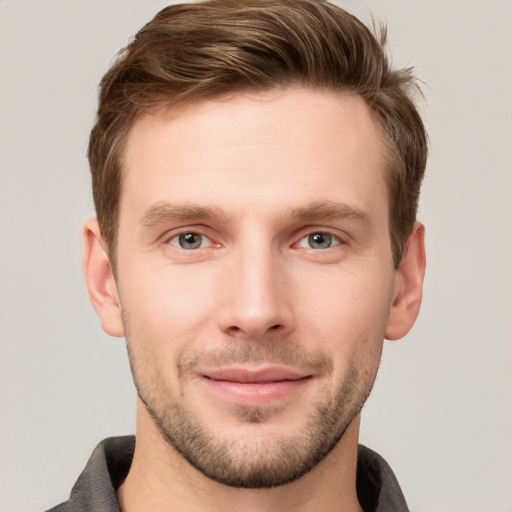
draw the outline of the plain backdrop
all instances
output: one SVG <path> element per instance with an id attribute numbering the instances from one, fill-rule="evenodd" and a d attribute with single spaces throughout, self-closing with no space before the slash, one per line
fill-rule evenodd
<path id="1" fill-rule="evenodd" d="M 368 23 L 373 16 L 389 24 L 389 48 L 397 65 L 413 65 L 424 83 L 425 100 L 417 98 L 430 135 L 431 149 L 419 216 L 427 227 L 428 268 L 422 313 L 413 331 L 402 341 L 386 342 L 381 370 L 374 391 L 364 411 L 361 440 L 385 456 L 396 473 L 412 509 L 418 512 L 512 512 L 512 229 L 512 1 L 506 0 L 469 1 L 465 0 L 368 0 L 339 2 Z M 156 0 L 0 0 L 0 476 L 0 512 L 41 511 L 65 499 L 97 442 L 104 437 L 134 432 L 135 397 L 123 341 L 107 337 L 102 331 L 90 305 L 81 276 L 81 222 L 93 212 L 86 155 L 87 137 L 95 115 L 97 84 L 118 49 L 167 2 Z"/>

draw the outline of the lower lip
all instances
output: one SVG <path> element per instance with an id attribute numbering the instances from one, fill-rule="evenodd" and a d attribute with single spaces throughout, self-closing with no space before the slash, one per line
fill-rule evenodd
<path id="1" fill-rule="evenodd" d="M 220 395 L 236 405 L 251 407 L 255 407 L 267 405 L 286 398 L 300 390 L 310 381 L 310 377 L 294 380 L 288 380 L 260 383 L 246 383 L 220 380 L 216 380 L 205 377 L 203 379 L 206 386 L 212 391 Z"/>

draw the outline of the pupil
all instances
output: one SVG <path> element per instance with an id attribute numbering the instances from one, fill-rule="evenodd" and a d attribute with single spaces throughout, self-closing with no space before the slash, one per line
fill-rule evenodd
<path id="1" fill-rule="evenodd" d="M 309 236 L 310 246 L 313 248 L 326 248 L 330 247 L 332 242 L 332 236 L 326 233 L 316 233 Z"/>
<path id="2" fill-rule="evenodd" d="M 185 249 L 193 249 L 198 248 L 201 244 L 201 235 L 194 233 L 188 233 L 180 235 L 179 240 L 180 246 Z"/>

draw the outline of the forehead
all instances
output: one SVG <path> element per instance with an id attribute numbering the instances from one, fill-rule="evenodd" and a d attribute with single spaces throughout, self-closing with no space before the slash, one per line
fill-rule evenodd
<path id="1" fill-rule="evenodd" d="M 137 119 L 128 137 L 124 161 L 124 181 L 120 214 L 129 203 L 130 210 L 142 212 L 153 204 L 165 201 L 191 202 L 224 208 L 255 208 L 261 211 L 266 206 L 301 207 L 301 202 L 336 201 L 352 202 L 357 207 L 372 208 L 372 202 L 386 201 L 384 149 L 378 123 L 362 99 L 354 95 L 315 91 L 297 88 L 244 95 L 218 100 L 204 100 L 162 109 Z"/>

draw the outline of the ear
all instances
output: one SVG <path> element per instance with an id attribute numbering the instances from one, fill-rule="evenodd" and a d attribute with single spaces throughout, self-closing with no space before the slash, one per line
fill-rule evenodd
<path id="1" fill-rule="evenodd" d="M 404 337 L 411 329 L 419 313 L 421 303 L 423 283 L 426 263 L 424 240 L 425 229 L 421 223 L 416 222 L 408 239 L 405 250 L 395 276 L 394 298 L 388 319 L 385 335 L 387 339 L 394 340 Z"/>
<path id="2" fill-rule="evenodd" d="M 124 330 L 123 326 L 118 292 L 112 269 L 98 222 L 96 218 L 90 218 L 83 225 L 83 257 L 82 261 L 83 271 L 91 302 L 100 320 L 103 330 L 111 336 L 120 337 L 124 336 Z"/>

